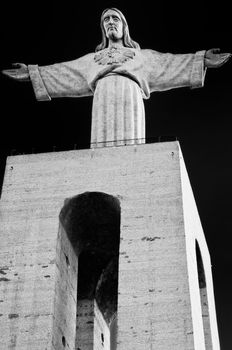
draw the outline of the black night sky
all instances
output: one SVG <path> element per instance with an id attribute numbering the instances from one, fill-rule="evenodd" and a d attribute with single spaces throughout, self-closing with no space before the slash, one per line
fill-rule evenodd
<path id="1" fill-rule="evenodd" d="M 125 1 L 101 1 L 95 2 L 71 0 L 67 1 L 27 1 L 20 2 L 13 0 L 1 5 L 1 70 L 10 68 L 12 62 L 20 62 L 43 65 L 72 60 L 93 51 L 101 39 L 99 24 L 100 16 L 103 9 L 110 6 L 119 8 L 124 14 L 128 21 L 131 37 L 140 44 L 141 48 L 148 48 L 163 52 L 184 53 L 219 47 L 222 52 L 232 52 L 231 35 L 231 11 L 229 5 L 224 2 L 217 3 L 200 1 L 188 2 L 134 2 L 133 6 Z M 204 88 L 192 90 L 185 88 L 152 94 L 150 99 L 145 101 L 146 117 L 146 131 L 148 142 L 177 138 L 180 143 L 194 193 L 212 260 L 212 266 L 221 350 L 232 350 L 231 332 L 232 328 L 232 257 L 231 248 L 232 148 L 231 127 L 230 119 L 232 115 L 232 59 L 224 66 L 217 69 L 208 69 Z M 92 97 L 77 99 L 57 99 L 50 102 L 37 102 L 30 83 L 18 83 L 1 75 L 0 79 L 1 89 L 1 118 L 0 163 L 3 174 L 6 154 L 12 154 L 66 150 L 77 148 L 89 148 Z"/>

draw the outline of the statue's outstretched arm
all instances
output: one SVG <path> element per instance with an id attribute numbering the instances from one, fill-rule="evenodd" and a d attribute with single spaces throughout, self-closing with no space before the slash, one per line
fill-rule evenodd
<path id="1" fill-rule="evenodd" d="M 27 66 L 25 64 L 21 63 L 13 63 L 12 66 L 16 68 L 4 70 L 2 70 L 2 73 L 8 77 L 15 80 L 24 82 L 25 81 L 30 81 L 29 71 Z"/>
<path id="2" fill-rule="evenodd" d="M 211 49 L 206 51 L 205 58 L 205 67 L 210 68 L 217 68 L 221 66 L 227 62 L 230 58 L 232 55 L 231 53 L 220 53 L 220 49 L 218 48 L 213 48 Z"/>
<path id="3" fill-rule="evenodd" d="M 12 69 L 3 70 L 2 73 L 8 77 L 17 81 L 31 81 L 37 101 L 47 101 L 52 99 L 50 98 L 61 97 L 73 97 L 92 96 L 93 94 L 92 90 L 91 90 L 87 80 L 87 74 L 93 54 L 89 54 L 75 60 L 67 62 L 63 62 L 45 66 L 31 65 L 26 65 L 22 63 L 14 63 Z"/>

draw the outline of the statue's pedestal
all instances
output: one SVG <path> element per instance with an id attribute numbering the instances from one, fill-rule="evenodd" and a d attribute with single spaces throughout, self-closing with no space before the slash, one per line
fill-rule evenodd
<path id="1" fill-rule="evenodd" d="M 121 221 L 117 320 L 111 330 L 111 349 L 124 350 L 150 350 L 219 349 L 218 335 L 215 311 L 210 259 L 191 188 L 178 142 L 169 142 L 144 145 L 38 154 L 9 157 L 7 162 L 0 208 L 1 221 L 0 234 L 1 239 L 0 258 L 0 348 L 29 349 L 74 349 L 76 336 L 76 307 L 78 259 L 67 237 L 62 231 L 59 222 L 59 214 L 65 199 L 89 191 L 103 192 L 118 198 L 121 206 Z M 103 344 L 105 326 L 101 321 L 95 335 L 99 330 L 102 338 L 94 349 L 109 349 L 108 341 Z M 198 246 L 201 253 L 195 254 Z"/>

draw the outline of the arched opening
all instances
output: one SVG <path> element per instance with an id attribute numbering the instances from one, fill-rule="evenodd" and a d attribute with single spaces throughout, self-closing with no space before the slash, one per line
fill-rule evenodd
<path id="1" fill-rule="evenodd" d="M 196 239 L 196 254 L 197 264 L 198 276 L 199 288 L 201 304 L 201 310 L 203 325 L 204 334 L 205 342 L 205 349 L 208 350 L 212 350 L 212 343 L 211 332 L 210 323 L 209 310 L 208 301 L 207 290 L 207 286 L 204 267 L 201 253 L 199 245 Z"/>
<path id="2" fill-rule="evenodd" d="M 105 193 L 97 192 L 85 192 L 70 199 L 66 200 L 60 214 L 60 222 L 67 237 L 77 258 L 77 298 L 76 334 L 75 349 L 90 350 L 97 347 L 110 350 L 110 324 L 115 318 L 117 311 L 118 279 L 118 265 L 120 234 L 120 203 L 117 198 Z M 70 257 L 66 253 L 65 260 L 67 266 L 72 265 Z"/>

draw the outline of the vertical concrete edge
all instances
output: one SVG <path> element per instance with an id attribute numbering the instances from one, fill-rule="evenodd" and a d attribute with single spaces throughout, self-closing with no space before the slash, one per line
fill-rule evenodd
<path id="1" fill-rule="evenodd" d="M 207 288 L 210 322 L 213 350 L 220 350 L 220 346 L 215 308 L 215 304 L 210 256 L 207 245 L 194 196 L 181 149 L 180 145 L 178 142 L 179 150 L 179 159 L 181 179 L 182 198 L 186 245 L 187 263 L 190 295 L 192 315 L 193 325 L 193 330 L 195 349 L 200 350 L 205 350 L 203 324 L 201 314 L 197 310 L 201 309 L 201 302 L 200 298 L 198 276 L 195 245 L 197 240 L 199 245 L 202 257 L 205 273 Z"/>

